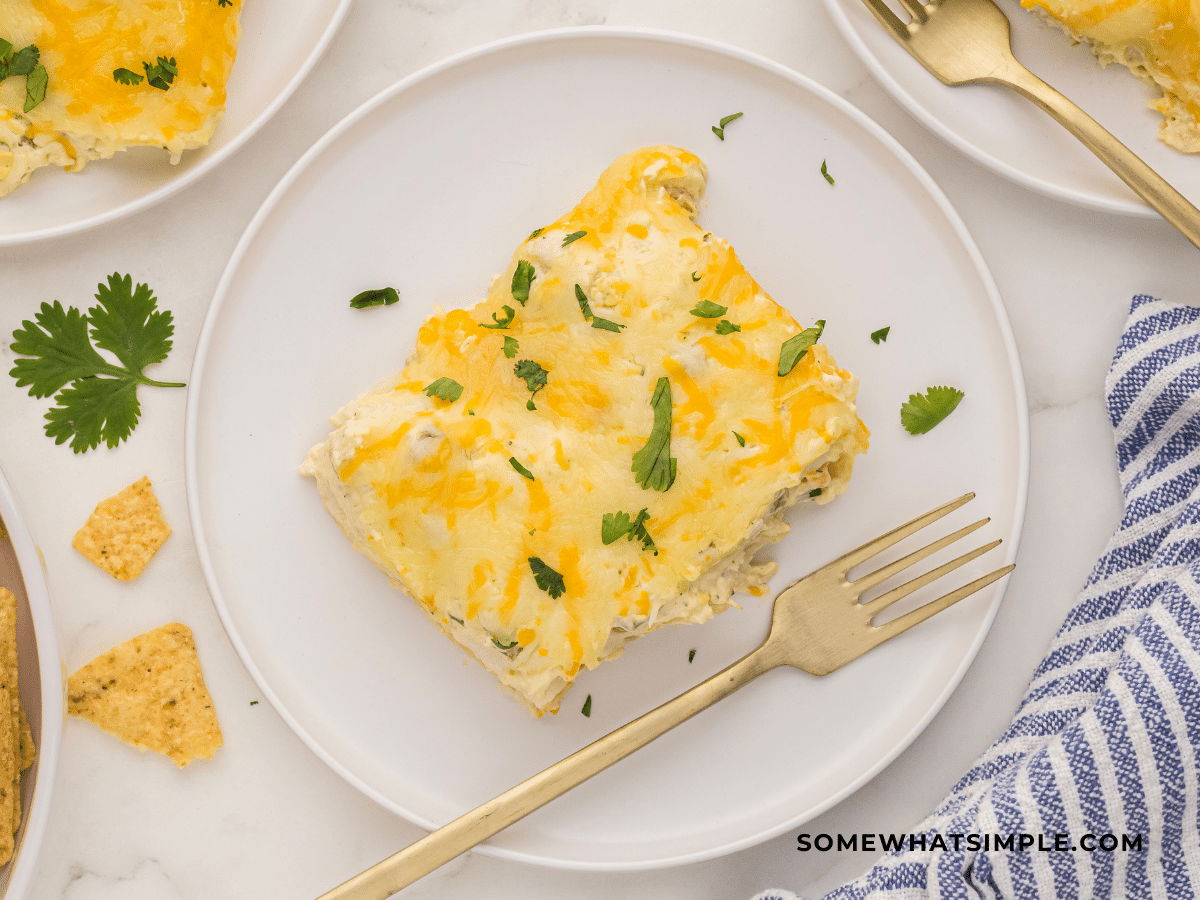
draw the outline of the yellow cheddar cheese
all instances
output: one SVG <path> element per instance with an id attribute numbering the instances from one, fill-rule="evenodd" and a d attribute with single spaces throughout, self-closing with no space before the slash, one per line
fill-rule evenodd
<path id="1" fill-rule="evenodd" d="M 616 656 L 629 639 L 670 622 L 701 622 L 731 606 L 735 589 L 761 594 L 775 564 L 751 561 L 758 549 L 789 531 L 782 512 L 797 501 L 827 502 L 843 490 L 869 435 L 855 412 L 856 380 L 817 342 L 780 376 L 781 347 L 813 338 L 752 279 L 728 243 L 692 221 L 707 178 L 702 160 L 679 148 L 658 145 L 616 159 L 576 208 L 524 240 L 484 301 L 471 309 L 437 310 L 424 321 L 406 367 L 332 416 L 333 432 L 312 450 L 299 471 L 314 478 L 324 504 L 357 548 L 416 600 L 432 621 L 485 666 L 536 715 L 554 711 L 580 670 Z"/>

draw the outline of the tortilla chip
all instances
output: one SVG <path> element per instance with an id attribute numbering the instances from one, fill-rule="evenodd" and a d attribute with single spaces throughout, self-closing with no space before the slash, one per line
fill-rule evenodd
<path id="1" fill-rule="evenodd" d="M 13 807 L 17 796 L 13 786 L 17 777 L 15 741 L 15 720 L 11 720 L 6 716 L 0 715 L 0 822 L 8 821 L 19 825 L 19 807 Z M 16 827 L 0 829 L 0 865 L 8 862 L 12 857 L 15 846 L 15 835 Z M 0 686 L 0 711 L 9 708 L 11 701 L 7 688 Z"/>
<path id="2" fill-rule="evenodd" d="M 75 535 L 71 545 L 90 560 L 118 580 L 129 581 L 137 577 L 171 533 L 171 529 L 164 519 L 148 478 L 144 477 L 115 495 L 100 502 L 83 527 Z"/>
<path id="3" fill-rule="evenodd" d="M 36 749 L 30 724 L 23 704 L 19 704 L 18 741 L 18 763 L 20 771 L 27 771 L 36 760 Z"/>
<path id="4" fill-rule="evenodd" d="M 173 622 L 134 638 L 93 659 L 69 677 L 67 695 L 69 714 L 88 720 L 136 748 L 162 753 L 182 767 L 196 758 L 210 759 L 222 743 L 222 737 L 211 698 L 204 681 L 190 628 Z"/>

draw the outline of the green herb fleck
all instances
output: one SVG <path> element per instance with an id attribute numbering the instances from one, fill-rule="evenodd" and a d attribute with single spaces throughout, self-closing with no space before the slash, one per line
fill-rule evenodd
<path id="1" fill-rule="evenodd" d="M 651 550 L 658 556 L 656 545 L 646 529 L 645 524 L 649 517 L 647 509 L 643 508 L 634 518 L 622 510 L 614 514 L 604 514 L 601 525 L 602 544 L 609 545 L 624 536 L 631 541 L 636 538 L 642 540 L 644 550 Z"/>
<path id="2" fill-rule="evenodd" d="M 506 358 L 514 358 L 519 350 L 519 342 L 514 338 L 510 336 L 504 336 L 503 353 Z"/>
<path id="3" fill-rule="evenodd" d="M 467 415 L 474 416 L 476 412 L 472 409 L 467 410 Z"/>
<path id="4" fill-rule="evenodd" d="M 350 301 L 350 306 L 355 309 L 362 309 L 371 307 L 393 305 L 399 301 L 399 296 L 397 290 L 391 287 L 385 287 L 376 289 L 368 289 L 354 296 Z"/>
<path id="5" fill-rule="evenodd" d="M 799 334 L 795 335 L 783 342 L 781 348 L 778 366 L 778 376 L 783 377 L 790 373 L 798 362 L 819 339 L 825 325 L 825 320 L 817 320 L 816 326 L 805 329 Z"/>
<path id="6" fill-rule="evenodd" d="M 740 112 L 723 117 L 720 121 L 719 126 L 712 126 L 713 133 L 717 135 L 719 139 L 724 140 L 724 128 L 731 122 L 736 119 L 741 117 L 744 114 Z"/>
<path id="7" fill-rule="evenodd" d="M 823 160 L 820 170 L 826 181 L 831 185 L 835 185 L 835 180 L 829 173 L 827 169 L 827 165 L 825 160 Z"/>
<path id="8" fill-rule="evenodd" d="M 691 274 L 692 281 L 695 282 L 699 282 L 700 278 L 694 270 Z"/>
<path id="9" fill-rule="evenodd" d="M 505 314 L 505 319 L 500 319 L 496 313 L 492 314 L 494 324 L 480 323 L 481 327 L 492 329 L 504 329 L 509 327 L 513 321 L 515 316 L 515 310 L 506 304 L 501 307 Z"/>
<path id="10" fill-rule="evenodd" d="M 882 342 L 885 342 L 890 331 L 890 326 L 888 326 L 871 333 L 870 338 L 872 342 L 878 345 Z"/>
<path id="11" fill-rule="evenodd" d="M 145 77 L 126 68 L 118 68 L 113 71 L 113 78 L 115 82 L 127 85 L 135 85 L 140 84 Z"/>
<path id="12" fill-rule="evenodd" d="M 529 298 L 531 285 L 537 274 L 532 264 L 524 260 L 520 260 L 517 264 L 511 283 L 511 292 L 514 299 L 524 306 Z"/>
<path id="13" fill-rule="evenodd" d="M 232 6 L 232 0 L 218 0 L 218 6 L 223 7 Z"/>
<path id="14" fill-rule="evenodd" d="M 908 401 L 901 406 L 901 424 L 911 434 L 925 434 L 947 417 L 958 405 L 964 396 L 963 392 L 955 388 L 944 386 L 929 387 L 925 394 L 910 394 Z"/>
<path id="15" fill-rule="evenodd" d="M 562 575 L 557 572 L 544 563 L 541 559 L 535 556 L 528 559 L 537 587 L 547 592 L 553 600 L 565 594 L 565 585 Z"/>
<path id="16" fill-rule="evenodd" d="M 175 59 L 159 56 L 155 65 L 143 62 L 143 67 L 149 85 L 163 91 L 168 90 L 178 72 Z"/>
<path id="17" fill-rule="evenodd" d="M 593 316 L 588 299 L 580 284 L 576 283 L 574 289 L 578 305 L 586 321 L 592 319 Z"/>
<path id="18" fill-rule="evenodd" d="M 248 704 L 252 706 L 254 705 L 258 705 L 259 701 L 255 700 L 256 701 L 250 701 L 250 704 Z"/>
<path id="19" fill-rule="evenodd" d="M 100 304 L 89 309 L 86 316 L 74 307 L 65 310 L 57 300 L 53 305 L 43 302 L 33 322 L 27 320 L 14 332 L 10 347 L 14 354 L 29 358 L 18 359 L 9 373 L 20 387 L 30 384 L 29 395 L 35 397 L 54 396 L 55 404 L 46 415 L 45 431 L 58 445 L 70 439 L 72 451 L 79 453 L 96 448 L 102 440 L 110 449 L 129 437 L 139 421 L 140 407 L 136 393 L 138 385 L 182 387 L 183 383 L 166 383 L 148 379 L 143 372 L 148 365 L 164 362 L 172 346 L 173 323 L 170 311 L 158 311 L 155 296 L 146 284 L 133 285 L 130 275 L 112 274 L 95 295 Z M 109 362 L 96 348 L 113 353 L 120 365 Z"/>
<path id="20" fill-rule="evenodd" d="M 26 77 L 26 98 L 22 110 L 27 113 L 41 103 L 45 98 L 48 82 L 48 75 L 45 66 L 40 64 L 34 67 Z"/>
<path id="21" fill-rule="evenodd" d="M 543 232 L 544 228 L 540 227 L 531 232 L 527 239 L 527 240 L 531 240 L 537 237 Z"/>
<path id="22" fill-rule="evenodd" d="M 587 234 L 587 230 L 580 230 L 566 235 L 563 240 L 561 246 L 564 247 L 578 240 Z"/>
<path id="23" fill-rule="evenodd" d="M 533 361 L 524 359 L 518 361 L 514 368 L 514 373 L 526 383 L 527 389 L 531 391 L 531 396 L 526 408 L 532 410 L 536 408 L 533 403 L 533 396 L 546 386 L 548 371 L 539 364 Z"/>
<path id="24" fill-rule="evenodd" d="M 745 438 L 740 434 L 736 432 L 732 432 L 737 440 L 740 446 L 744 447 L 746 443 Z"/>
<path id="25" fill-rule="evenodd" d="M 10 76 L 26 76 L 26 96 L 22 111 L 29 112 L 44 100 L 48 82 L 47 69 L 39 63 L 40 51 L 36 45 L 30 44 L 14 53 L 12 43 L 0 39 L 0 82 Z"/>
<path id="26" fill-rule="evenodd" d="M 725 314 L 729 309 L 725 306 L 720 305 L 708 300 L 703 300 L 698 302 L 690 312 L 694 316 L 705 318 L 718 318 Z"/>
<path id="27" fill-rule="evenodd" d="M 582 714 L 586 717 L 590 717 L 592 705 L 592 695 L 588 694 L 581 710 Z"/>
<path id="28" fill-rule="evenodd" d="M 715 330 L 718 335 L 726 335 L 732 333 L 741 331 L 741 326 L 733 323 L 726 319 L 722 319 L 716 326 Z"/>
<path id="29" fill-rule="evenodd" d="M 690 649 L 688 656 L 688 663 L 692 663 L 695 657 L 696 651 L 695 649 Z"/>
<path id="30" fill-rule="evenodd" d="M 512 467 L 520 474 L 531 481 L 536 480 L 532 472 L 521 464 L 515 457 L 510 457 L 509 461 Z"/>
<path id="31" fill-rule="evenodd" d="M 449 614 L 449 618 L 454 621 L 460 625 L 464 625 L 464 620 L 452 614 Z"/>
<path id="32" fill-rule="evenodd" d="M 593 317 L 591 324 L 593 328 L 619 333 L 621 329 L 627 327 L 627 325 L 619 323 L 600 317 Z"/>
<path id="33" fill-rule="evenodd" d="M 821 495 L 824 490 L 820 488 L 810 490 L 808 494 L 809 498 L 815 498 Z"/>
<path id="34" fill-rule="evenodd" d="M 671 487 L 676 477 L 677 459 L 670 457 L 670 437 L 672 414 L 671 386 L 668 378 L 664 376 L 658 379 L 651 403 L 654 413 L 654 424 L 646 445 L 634 454 L 632 466 L 636 481 L 645 489 L 665 491 Z"/>
<path id="35" fill-rule="evenodd" d="M 423 388 L 423 392 L 430 396 L 449 402 L 453 402 L 459 399 L 463 392 L 463 386 L 454 380 L 447 377 L 441 377 Z"/>
<path id="36" fill-rule="evenodd" d="M 508 643 L 503 643 L 493 635 L 491 639 L 493 644 L 502 651 L 510 650 L 518 645 L 518 641 L 515 639 Z"/>

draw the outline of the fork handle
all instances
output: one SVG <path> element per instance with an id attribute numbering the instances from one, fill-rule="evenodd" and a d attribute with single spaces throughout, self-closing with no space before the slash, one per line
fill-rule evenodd
<path id="1" fill-rule="evenodd" d="M 691 689 L 603 737 L 421 839 L 319 897 L 318 900 L 382 900 L 405 887 L 625 757 L 771 669 L 784 664 L 783 655 L 769 639 L 758 649 Z"/>
<path id="2" fill-rule="evenodd" d="M 1200 249 L 1200 211 L 1139 157 L 1074 103 L 1018 63 L 995 80 L 1008 85 L 1030 99 L 1060 123 L 1086 146 L 1133 190 L 1196 246 Z"/>

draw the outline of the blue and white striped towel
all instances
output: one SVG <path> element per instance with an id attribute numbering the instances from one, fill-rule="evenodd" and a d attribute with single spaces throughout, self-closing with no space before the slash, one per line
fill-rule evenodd
<path id="1" fill-rule="evenodd" d="M 1200 497 L 1200 310 L 1141 296 L 1135 297 L 1105 385 L 1125 506 L 1123 518 L 1034 676 L 1010 726 L 955 787 L 938 810 L 912 831 L 927 836 L 931 848 L 893 851 L 857 880 L 830 893 L 827 900 L 950 898 L 1191 898 L 1200 896 Z M 1049 844 L 1058 833 L 1074 844 L 1084 835 L 1141 836 L 1141 848 L 1106 852 L 1041 852 L 1036 849 L 953 849 L 951 835 L 1023 834 L 1042 835 Z M 790 892 L 769 891 L 754 900 L 797 900 Z"/>

